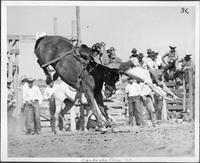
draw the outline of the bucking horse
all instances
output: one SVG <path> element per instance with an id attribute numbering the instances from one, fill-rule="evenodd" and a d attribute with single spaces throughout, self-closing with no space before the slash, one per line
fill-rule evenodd
<path id="1" fill-rule="evenodd" d="M 46 83 L 48 84 L 55 80 L 59 77 L 65 82 L 73 88 L 77 90 L 77 94 L 76 99 L 73 104 L 79 97 L 80 93 L 84 93 L 85 96 L 93 112 L 102 125 L 102 129 L 106 131 L 106 127 L 111 126 L 111 124 L 108 117 L 103 109 L 104 107 L 103 103 L 102 88 L 105 83 L 105 91 L 104 93 L 107 98 L 111 96 L 115 92 L 116 88 L 115 84 L 119 79 L 119 74 L 117 69 L 107 67 L 95 62 L 93 58 L 93 49 L 83 44 L 79 47 L 75 47 L 67 38 L 60 36 L 44 36 L 36 40 L 34 51 L 37 57 L 37 61 L 40 66 L 43 70 L 46 76 Z M 52 66 L 55 70 L 53 77 L 51 75 L 48 70 L 48 66 Z M 57 122 L 60 115 L 59 111 L 56 111 L 55 117 Z M 66 110 L 70 110 L 73 105 L 68 105 L 70 106 Z M 53 132 L 57 133 L 56 128 Z"/>

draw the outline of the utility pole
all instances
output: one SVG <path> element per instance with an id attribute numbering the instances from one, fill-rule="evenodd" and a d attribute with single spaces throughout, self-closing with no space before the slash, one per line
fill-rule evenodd
<path id="1" fill-rule="evenodd" d="M 80 24 L 80 6 L 76 6 L 76 20 L 77 34 L 77 46 L 80 46 L 81 42 L 81 37 Z"/>
<path id="2" fill-rule="evenodd" d="M 53 20 L 53 31 L 54 33 L 52 34 L 57 35 L 57 17 L 54 17 Z"/>

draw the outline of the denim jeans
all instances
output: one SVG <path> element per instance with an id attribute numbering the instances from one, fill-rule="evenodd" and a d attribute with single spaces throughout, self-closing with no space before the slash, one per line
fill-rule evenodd
<path id="1" fill-rule="evenodd" d="M 142 109 L 141 96 L 132 96 L 128 98 L 129 102 L 129 124 L 132 125 L 133 125 L 133 116 L 134 116 L 136 121 L 136 125 L 142 125 L 146 124 L 144 122 L 142 111 Z"/>
<path id="2" fill-rule="evenodd" d="M 150 116 L 151 121 L 153 125 L 156 123 L 156 115 L 153 103 L 152 99 L 150 95 L 147 95 L 146 97 L 146 101 L 145 99 L 144 103 L 146 107 L 146 109 Z"/>
<path id="3" fill-rule="evenodd" d="M 34 102 L 25 105 L 25 126 L 27 133 L 36 132 L 36 133 L 41 131 L 40 115 L 39 110 L 39 103 L 38 101 L 34 101 Z"/>

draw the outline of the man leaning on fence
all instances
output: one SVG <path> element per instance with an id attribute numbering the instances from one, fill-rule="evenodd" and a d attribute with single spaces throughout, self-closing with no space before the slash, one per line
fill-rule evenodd
<path id="1" fill-rule="evenodd" d="M 36 79 L 30 78 L 27 79 L 28 85 L 28 87 L 24 90 L 23 95 L 23 100 L 25 107 L 25 123 L 26 133 L 29 134 L 40 134 L 41 128 L 40 119 L 39 106 L 42 102 L 42 95 L 38 86 L 34 85 L 34 80 Z"/>

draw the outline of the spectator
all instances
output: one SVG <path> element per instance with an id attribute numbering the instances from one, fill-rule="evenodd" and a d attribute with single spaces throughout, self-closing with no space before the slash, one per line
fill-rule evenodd
<path id="1" fill-rule="evenodd" d="M 130 57 L 129 58 L 132 62 L 134 65 L 135 66 L 139 66 L 138 56 L 136 48 L 133 48 L 131 52 L 132 53 Z"/>
<path id="2" fill-rule="evenodd" d="M 48 100 L 49 104 L 49 105 L 50 121 L 52 129 L 53 131 L 53 122 L 55 121 L 54 117 L 54 113 L 56 108 L 55 103 L 55 99 L 53 95 L 54 92 L 57 86 L 53 81 L 45 88 L 44 92 L 44 96 L 43 96 L 45 100 Z"/>
<path id="3" fill-rule="evenodd" d="M 147 65 L 145 59 L 144 61 L 144 57 L 143 53 L 139 53 L 138 55 L 139 67 L 146 69 L 147 69 Z"/>
<path id="4" fill-rule="evenodd" d="M 137 49 L 135 48 L 133 48 L 131 52 L 132 53 L 130 57 L 129 56 L 130 60 L 132 57 L 137 57 Z"/>
<path id="5" fill-rule="evenodd" d="M 23 95 L 23 101 L 25 105 L 25 123 L 26 133 L 29 134 L 40 134 L 41 128 L 40 119 L 39 106 L 42 102 L 42 95 L 40 91 L 39 87 L 33 84 L 35 80 L 36 79 L 30 78 L 27 79 L 28 83 L 28 87 L 24 90 Z"/>
<path id="6" fill-rule="evenodd" d="M 115 53 L 116 49 L 114 47 L 110 47 L 110 49 L 106 50 L 107 53 L 109 58 L 109 62 L 112 62 L 116 57 L 116 51 Z"/>
<path id="7" fill-rule="evenodd" d="M 152 52 L 152 51 L 149 47 L 147 50 L 147 57 L 151 57 L 150 56 Z"/>
<path id="8" fill-rule="evenodd" d="M 144 126 L 146 125 L 143 119 L 142 107 L 141 98 L 140 87 L 136 80 L 134 79 L 129 78 L 129 82 L 125 89 L 126 94 L 126 98 L 128 102 L 129 112 L 129 123 L 130 125 L 134 125 L 134 122 L 133 117 L 135 117 L 136 125 L 139 126 Z"/>
<path id="9" fill-rule="evenodd" d="M 165 64 L 164 68 L 164 72 L 167 72 L 168 70 L 171 71 L 175 70 L 175 69 L 177 66 L 178 54 L 175 49 L 176 49 L 176 46 L 172 45 L 170 46 L 168 47 L 170 47 L 170 51 L 163 55 L 161 59 L 163 60 L 161 61 Z"/>
<path id="10" fill-rule="evenodd" d="M 15 102 L 16 102 L 14 90 L 11 88 L 11 85 L 12 81 L 7 81 L 7 91 L 8 95 L 7 100 L 7 107 L 8 121 L 11 117 L 12 119 L 12 115 L 15 108 Z"/>
<path id="11" fill-rule="evenodd" d="M 158 52 L 151 51 L 151 52 L 148 56 L 146 60 L 147 69 L 150 70 L 158 70 L 158 66 L 156 61 L 158 53 Z"/>

